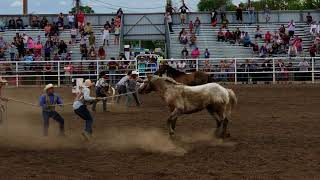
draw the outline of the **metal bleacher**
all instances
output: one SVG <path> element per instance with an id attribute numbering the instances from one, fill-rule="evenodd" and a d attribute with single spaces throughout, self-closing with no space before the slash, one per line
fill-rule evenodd
<path id="1" fill-rule="evenodd" d="M 202 53 L 200 57 L 203 58 L 203 53 L 206 48 L 208 48 L 212 58 L 233 58 L 250 57 L 254 57 L 258 55 L 252 53 L 252 48 L 242 46 L 237 44 L 233 45 L 228 42 L 217 42 L 217 35 L 220 26 L 213 27 L 209 24 L 202 24 L 200 30 L 200 34 L 197 38 L 197 42 L 196 45 Z M 231 23 L 228 28 L 231 31 L 235 31 L 237 27 L 242 31 L 248 32 L 251 37 L 252 41 L 255 41 L 254 37 L 257 25 L 259 25 L 261 30 L 263 34 L 268 31 L 273 32 L 278 30 L 282 23 L 264 24 L 266 23 L 247 25 L 249 24 L 239 24 Z M 188 26 L 174 25 L 173 27 L 174 33 L 171 33 L 170 38 L 171 58 L 181 58 L 181 52 L 183 47 L 187 47 L 190 55 L 193 48 L 190 48 L 188 44 L 184 45 L 180 44 L 178 37 L 179 33 L 183 27 L 189 32 Z M 303 41 L 303 47 L 306 55 L 308 55 L 308 49 L 312 43 L 309 31 L 309 25 L 303 22 L 301 23 L 296 23 L 295 35 L 298 35 Z M 263 43 L 263 39 L 257 39 L 260 48 Z M 287 56 L 287 54 L 278 54 L 275 56 Z M 283 23 L 286 27 L 288 25 Z"/>
<path id="2" fill-rule="evenodd" d="M 3 37 L 6 42 L 11 42 L 16 34 L 17 33 L 26 33 L 26 34 L 34 39 L 36 39 L 39 34 L 41 36 L 41 40 L 45 42 L 46 39 L 44 30 L 39 29 L 35 29 L 27 28 L 26 29 L 12 30 L 7 30 L 4 32 L 0 33 Z M 63 40 L 67 43 L 68 47 L 68 52 L 72 52 L 72 60 L 79 60 L 81 59 L 79 39 L 80 39 L 80 35 L 78 35 L 77 39 L 77 43 L 73 45 L 68 43 L 71 40 L 70 31 L 69 29 L 66 29 L 60 32 L 60 40 Z M 105 46 L 105 50 L 106 52 L 107 58 L 116 57 L 118 57 L 120 50 L 119 45 L 115 45 L 114 43 L 114 39 L 115 37 L 113 33 L 110 33 L 109 46 Z M 96 51 L 103 44 L 102 39 L 102 34 L 101 30 L 103 29 L 103 26 L 93 26 L 95 37 L 96 35 L 96 45 L 95 43 Z"/>

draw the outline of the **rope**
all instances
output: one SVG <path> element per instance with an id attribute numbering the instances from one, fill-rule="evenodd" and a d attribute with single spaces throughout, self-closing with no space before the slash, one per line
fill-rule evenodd
<path id="1" fill-rule="evenodd" d="M 3 97 L 3 98 L 9 100 L 7 101 L 11 101 L 27 105 L 35 107 L 40 107 L 40 105 L 24 101 L 16 99 Z M 104 100 L 112 98 L 121 96 L 125 96 L 127 95 L 136 93 L 136 91 L 132 92 L 130 92 L 116 95 L 112 96 L 108 96 L 108 97 L 101 98 L 101 100 Z M 66 106 L 73 105 L 74 102 L 69 102 L 71 103 L 67 103 L 56 105 L 59 106 Z M 53 106 L 57 106 L 55 105 L 50 105 Z M 48 106 L 50 106 L 49 104 Z"/>

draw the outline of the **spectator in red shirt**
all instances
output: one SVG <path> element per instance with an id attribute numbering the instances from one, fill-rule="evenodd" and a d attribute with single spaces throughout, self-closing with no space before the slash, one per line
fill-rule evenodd
<path id="1" fill-rule="evenodd" d="M 78 26 L 79 29 L 84 27 L 84 20 L 85 16 L 83 12 L 81 11 L 80 10 L 77 14 L 77 18 Z"/>
<path id="2" fill-rule="evenodd" d="M 270 32 L 268 30 L 265 35 L 265 42 L 270 43 L 271 41 L 272 36 Z"/>
<path id="3" fill-rule="evenodd" d="M 225 41 L 225 37 L 224 33 L 220 27 L 217 37 L 217 40 L 220 41 L 220 40 Z"/>
<path id="4" fill-rule="evenodd" d="M 103 47 L 104 46 L 100 46 L 99 50 L 98 51 L 98 55 L 100 59 L 101 60 L 105 60 L 106 56 L 106 53 Z"/>
<path id="5" fill-rule="evenodd" d="M 225 34 L 225 40 L 228 41 L 230 40 L 232 35 L 230 31 L 228 29 L 227 32 Z"/>
<path id="6" fill-rule="evenodd" d="M 309 49 L 310 57 L 315 57 L 317 52 L 317 49 L 315 44 L 313 44 Z"/>

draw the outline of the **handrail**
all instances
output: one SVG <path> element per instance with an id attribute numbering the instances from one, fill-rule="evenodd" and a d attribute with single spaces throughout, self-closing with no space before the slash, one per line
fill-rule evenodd
<path id="1" fill-rule="evenodd" d="M 121 24 L 120 35 L 119 39 L 120 38 L 119 46 L 120 50 L 120 53 L 122 53 L 124 49 L 124 14 L 122 14 L 121 19 Z"/>
<path id="2" fill-rule="evenodd" d="M 168 19 L 164 18 L 165 28 L 165 40 L 166 44 L 165 42 L 166 46 L 166 57 L 169 58 L 171 57 L 171 37 L 170 33 L 171 33 L 169 29 L 169 25 L 167 20 Z"/>

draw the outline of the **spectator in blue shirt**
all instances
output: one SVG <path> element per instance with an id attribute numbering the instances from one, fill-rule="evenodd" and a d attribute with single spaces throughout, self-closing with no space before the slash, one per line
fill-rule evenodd
<path id="1" fill-rule="evenodd" d="M 251 41 L 251 39 L 248 33 L 249 32 L 246 32 L 244 38 L 243 37 L 243 42 L 245 47 L 253 47 L 254 45 Z"/>
<path id="2" fill-rule="evenodd" d="M 61 136 L 64 136 L 64 120 L 60 114 L 55 110 L 56 105 L 60 105 L 61 106 L 63 104 L 61 99 L 58 95 L 54 93 L 54 88 L 53 84 L 48 84 L 44 89 L 45 93 L 40 98 L 40 106 L 42 107 L 43 123 L 43 134 L 44 136 L 48 136 L 49 122 L 50 117 L 59 123 L 60 133 Z"/>

